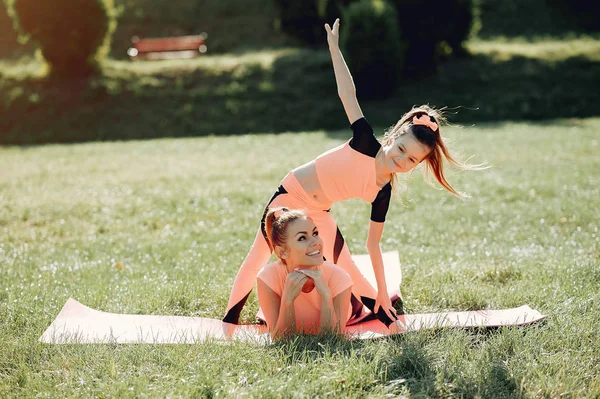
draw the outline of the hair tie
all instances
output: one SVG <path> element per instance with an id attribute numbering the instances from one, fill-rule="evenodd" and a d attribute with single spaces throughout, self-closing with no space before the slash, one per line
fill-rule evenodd
<path id="1" fill-rule="evenodd" d="M 275 219 L 279 219 L 281 216 L 283 212 L 288 212 L 289 210 L 288 208 L 284 207 L 278 207 L 280 208 L 276 208 L 273 212 Z"/>
<path id="2" fill-rule="evenodd" d="M 430 119 L 429 115 L 425 114 L 424 114 L 420 116 L 422 117 L 417 118 L 417 116 L 413 116 L 413 125 L 423 125 L 428 127 L 434 132 L 438 130 L 438 125 Z"/>

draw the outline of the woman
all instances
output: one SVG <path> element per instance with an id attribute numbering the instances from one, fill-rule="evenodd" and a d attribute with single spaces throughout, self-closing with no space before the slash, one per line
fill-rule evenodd
<path id="1" fill-rule="evenodd" d="M 323 260 L 323 242 L 313 221 L 302 210 L 289 210 L 285 208 L 276 208 L 269 211 L 266 217 L 266 231 L 269 242 L 279 260 L 264 267 L 258 274 L 258 293 L 259 303 L 264 315 L 271 335 L 273 339 L 280 339 L 296 333 L 316 334 L 325 332 L 342 334 L 351 313 L 350 301 L 352 282 L 350 276 L 339 267 Z"/>
<path id="2" fill-rule="evenodd" d="M 317 226 L 324 241 L 324 253 L 325 259 L 341 267 L 351 276 L 353 283 L 352 295 L 354 308 L 353 315 L 358 316 L 364 303 L 388 327 L 396 318 L 396 312 L 387 293 L 380 243 L 395 177 L 399 173 L 407 173 L 423 161 L 427 169 L 444 188 L 458 196 L 462 196 L 448 182 L 444 176 L 443 158 L 456 167 L 466 168 L 451 157 L 440 134 L 439 125 L 443 120 L 440 113 L 427 106 L 417 107 L 406 113 L 385 135 L 381 144 L 375 137 L 372 128 L 364 117 L 357 100 L 353 81 L 339 48 L 339 18 L 331 28 L 327 23 L 325 27 L 339 94 L 353 132 L 350 140 L 288 173 L 267 205 L 253 245 L 237 274 L 228 303 L 227 313 L 223 320 L 232 323 L 238 323 L 240 312 L 255 283 L 257 273 L 268 261 L 273 249 L 267 240 L 264 220 L 269 208 L 284 206 L 290 209 L 303 209 Z M 366 246 L 373 266 L 377 284 L 377 292 L 364 278 L 352 260 L 347 246 L 329 210 L 334 202 L 342 201 L 349 198 L 361 198 L 371 203 L 371 215 Z"/>

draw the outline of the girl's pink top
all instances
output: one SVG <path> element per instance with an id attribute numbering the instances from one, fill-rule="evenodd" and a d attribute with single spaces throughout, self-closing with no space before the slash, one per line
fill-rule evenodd
<path id="1" fill-rule="evenodd" d="M 368 202 L 373 202 L 381 189 L 377 184 L 376 179 L 375 158 L 369 156 L 357 151 L 350 146 L 350 141 L 345 143 L 322 154 L 315 159 L 317 176 L 320 184 L 326 196 L 333 202 L 337 202 L 352 198 L 360 198 Z"/>
<path id="2" fill-rule="evenodd" d="M 376 138 L 372 128 L 363 116 L 352 124 L 353 137 L 347 142 L 317 157 L 315 161 L 317 178 L 324 193 L 331 202 L 337 202 L 352 198 L 360 198 L 372 204 L 371 213 L 371 220 L 377 222 L 384 223 L 388 209 L 392 192 L 391 181 L 383 187 L 377 186 L 376 171 L 376 157 L 382 146 Z"/>
<path id="3" fill-rule="evenodd" d="M 294 302 L 294 309 L 297 329 L 302 332 L 314 334 L 319 332 L 321 304 L 321 297 L 315 288 L 311 292 L 307 293 L 301 292 Z M 348 273 L 334 264 L 325 261 L 318 267 L 330 289 L 332 298 L 334 298 L 341 293 L 353 285 L 352 281 Z M 281 298 L 283 290 L 288 272 L 285 265 L 279 260 L 264 267 L 259 273 L 257 277 L 263 282 Z M 346 321 L 351 315 L 351 307 L 348 303 L 348 312 L 346 316 Z"/>

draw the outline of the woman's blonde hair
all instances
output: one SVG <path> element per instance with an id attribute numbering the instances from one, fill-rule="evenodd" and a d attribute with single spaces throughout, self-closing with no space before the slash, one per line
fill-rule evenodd
<path id="1" fill-rule="evenodd" d="M 471 165 L 459 162 L 450 154 L 443 138 L 440 133 L 439 125 L 446 123 L 446 119 L 442 111 L 433 108 L 428 105 L 422 105 L 417 107 L 413 107 L 409 112 L 405 113 L 399 121 L 385 133 L 382 139 L 382 146 L 389 146 L 400 136 L 409 132 L 421 143 L 431 150 L 424 160 L 426 167 L 424 173 L 426 181 L 431 184 L 431 174 L 439 182 L 441 186 L 456 196 L 461 198 L 468 197 L 467 194 L 457 191 L 447 180 L 444 173 L 444 158 L 453 166 L 460 169 L 481 169 L 480 165 Z M 425 125 L 413 123 L 414 118 L 420 118 L 424 115 L 428 116 L 431 121 L 438 125 L 435 131 L 430 127 Z M 392 186 L 396 189 L 398 176 L 395 173 L 392 179 Z"/>

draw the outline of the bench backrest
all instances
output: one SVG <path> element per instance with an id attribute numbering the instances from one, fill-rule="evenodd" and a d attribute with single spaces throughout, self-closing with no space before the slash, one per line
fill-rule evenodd
<path id="1" fill-rule="evenodd" d="M 201 46 L 205 44 L 206 35 L 195 35 L 193 36 L 188 36 L 164 38 L 160 38 L 140 39 L 136 37 L 132 38 L 133 47 L 140 53 L 154 52 L 169 51 L 198 50 Z"/>

